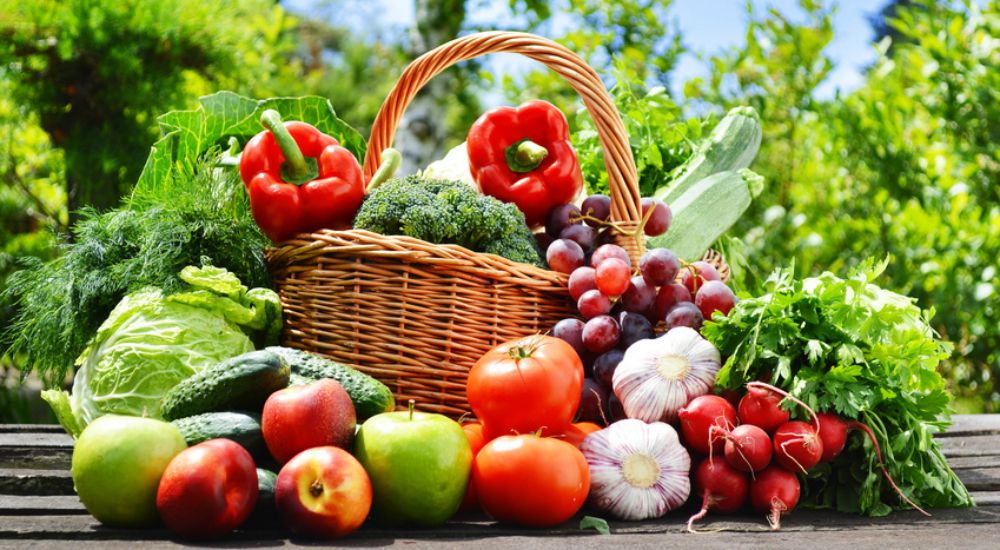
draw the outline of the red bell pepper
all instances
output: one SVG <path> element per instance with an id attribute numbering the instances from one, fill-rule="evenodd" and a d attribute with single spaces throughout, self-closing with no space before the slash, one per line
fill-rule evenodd
<path id="1" fill-rule="evenodd" d="M 365 190 L 361 168 L 356 158 L 334 138 L 324 134 L 310 124 L 294 121 L 283 124 L 277 111 L 267 110 L 261 115 L 261 122 L 267 129 L 253 137 L 244 148 L 240 162 L 240 172 L 249 194 L 252 214 L 259 227 L 274 242 L 282 242 L 297 233 L 325 228 L 336 229 L 349 228 L 365 194 Z"/>
<path id="2" fill-rule="evenodd" d="M 506 202 L 513 202 L 523 212 L 529 227 L 541 226 L 550 208 L 573 201 L 583 186 L 582 173 L 574 150 L 570 142 L 567 121 L 560 109 L 545 101 L 533 100 L 516 107 L 498 107 L 485 112 L 471 127 L 467 139 L 467 146 L 471 172 L 481 192 Z"/>

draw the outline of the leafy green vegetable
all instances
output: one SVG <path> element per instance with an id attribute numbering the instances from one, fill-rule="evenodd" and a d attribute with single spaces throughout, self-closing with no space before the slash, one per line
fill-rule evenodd
<path id="1" fill-rule="evenodd" d="M 515 206 L 481 194 L 464 182 L 428 179 L 416 175 L 391 180 L 379 186 L 366 197 L 354 221 L 355 228 L 390 235 L 406 235 L 437 244 L 457 244 L 474 251 L 496 254 L 514 261 L 540 265 L 541 260 L 536 241 L 526 223 L 523 215 Z"/>
<path id="2" fill-rule="evenodd" d="M 932 436 L 949 426 L 949 396 L 936 366 L 950 355 L 951 346 L 939 340 L 929 324 L 931 313 L 920 310 L 910 298 L 879 288 L 871 282 L 883 272 L 888 261 L 876 265 L 871 260 L 844 280 L 827 272 L 815 278 L 795 280 L 790 270 L 776 270 L 766 282 L 767 295 L 741 300 L 726 318 L 718 315 L 702 329 L 703 335 L 729 357 L 716 379 L 722 389 L 734 389 L 763 376 L 797 396 L 818 411 L 831 411 L 866 424 L 876 433 L 889 472 L 904 492 L 918 504 L 931 507 L 958 507 L 974 505 L 966 489 L 950 469 Z M 827 467 L 810 472 L 803 490 L 803 504 L 872 515 L 886 515 L 899 500 L 886 487 L 869 440 L 859 435 L 852 435 L 844 452 Z"/>
<path id="3" fill-rule="evenodd" d="M 278 109 L 286 119 L 304 120 L 336 138 L 360 158 L 366 145 L 360 135 L 337 117 L 328 101 L 319 97 L 280 98 L 257 101 L 225 91 L 201 98 L 198 110 L 169 112 L 158 119 L 164 135 L 153 147 L 136 187 L 120 208 L 104 213 L 85 209 L 80 222 L 73 228 L 73 241 L 60 244 L 58 258 L 48 263 L 26 259 L 22 270 L 10 276 L 0 301 L 15 312 L 9 331 L 0 337 L 10 345 L 10 353 L 24 355 L 23 377 L 35 367 L 50 385 L 61 382 L 77 357 L 115 306 L 125 295 L 151 285 L 170 295 L 187 287 L 178 274 L 184 266 L 210 264 L 225 268 L 252 287 L 268 287 L 270 282 L 263 249 L 269 244 L 252 219 L 247 198 L 230 153 L 220 153 L 220 147 L 241 144 L 260 131 L 259 113 L 266 108 Z"/>
<path id="4" fill-rule="evenodd" d="M 336 139 L 360 160 L 365 154 L 365 142 L 359 133 L 337 117 L 328 99 L 312 96 L 293 98 L 273 98 L 259 101 L 224 91 L 200 98 L 200 107 L 194 110 L 174 111 L 160 116 L 158 120 L 163 137 L 154 144 L 136 186 L 136 194 L 152 193 L 159 197 L 165 196 L 161 186 L 176 180 L 169 177 L 174 170 L 188 168 L 205 152 L 217 147 L 224 147 L 233 137 L 242 145 L 263 129 L 259 122 L 261 113 L 268 109 L 278 110 L 284 120 L 306 121 Z"/>
<path id="5" fill-rule="evenodd" d="M 179 382 L 207 367 L 255 349 L 249 333 L 257 337 L 261 345 L 275 343 L 281 327 L 281 309 L 277 294 L 267 289 L 247 290 L 233 274 L 223 269 L 208 266 L 201 268 L 190 266 L 181 271 L 180 277 L 188 287 L 185 291 L 166 296 L 160 289 L 148 288 L 130 294 L 119 302 L 76 362 L 81 367 L 75 375 L 72 396 L 61 391 L 49 390 L 43 394 L 68 432 L 75 436 L 98 416 L 109 413 L 160 418 L 160 399 Z"/>
<path id="6" fill-rule="evenodd" d="M 639 177 L 639 185 L 642 196 L 651 196 L 671 180 L 671 172 L 695 153 L 695 146 L 706 130 L 706 121 L 695 118 L 681 120 L 682 110 L 671 98 L 664 87 L 658 86 L 645 91 L 635 84 L 627 68 L 616 66 L 617 83 L 611 92 L 628 134 Z M 581 110 L 576 119 L 578 129 L 571 137 L 584 177 L 588 193 L 608 194 L 609 190 L 604 153 L 593 122 L 586 110 Z"/>
<path id="7" fill-rule="evenodd" d="M 153 285 L 168 295 L 188 287 L 178 275 L 185 266 L 208 263 L 231 270 L 236 277 L 254 287 L 268 287 L 269 277 L 263 251 L 268 241 L 252 221 L 243 187 L 235 170 L 218 170 L 202 162 L 191 172 L 179 170 L 170 173 L 171 182 L 162 185 L 163 195 L 143 190 L 124 206 L 101 215 L 92 209 L 83 212 L 82 220 L 73 228 L 74 240 L 60 244 L 60 257 L 47 263 L 27 259 L 23 269 L 11 275 L 2 299 L 14 306 L 15 314 L 10 332 L 4 335 L 11 345 L 11 352 L 24 354 L 26 366 L 36 368 L 54 384 L 61 381 L 112 309 L 126 294 Z"/>
<path id="8" fill-rule="evenodd" d="M 609 525 L 606 520 L 592 516 L 585 516 L 581 519 L 579 527 L 581 530 L 588 529 L 593 529 L 603 535 L 607 535 L 611 534 Z"/>

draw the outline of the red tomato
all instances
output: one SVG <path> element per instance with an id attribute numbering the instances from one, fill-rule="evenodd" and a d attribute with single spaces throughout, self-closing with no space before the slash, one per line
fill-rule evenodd
<path id="1" fill-rule="evenodd" d="M 462 426 L 470 445 L 474 458 L 486 443 L 482 425 L 478 423 L 465 423 Z M 476 489 L 470 473 L 470 477 L 466 494 L 460 507 L 458 512 L 468 512 L 473 511 L 479 508 L 478 498 Z"/>
<path id="2" fill-rule="evenodd" d="M 502 436 L 486 444 L 478 454 L 473 464 L 473 479 L 477 489 L 480 503 L 485 511 L 499 521 L 537 527 L 553 526 L 565 522 L 576 514 L 584 503 L 590 488 L 589 468 L 585 458 L 579 450 L 571 444 L 554 438 L 547 438 L 529 435 Z"/>
<path id="3" fill-rule="evenodd" d="M 254 462 L 250 455 L 242 446 L 228 439 L 213 439 L 186 449 L 173 458 L 162 475 L 158 489 L 156 503 L 161 519 L 168 528 L 184 537 L 195 538 L 206 538 L 222 536 L 232 531 L 243 523 L 254 509 L 258 495 L 258 480 Z"/>
<path id="4" fill-rule="evenodd" d="M 561 434 L 571 422 L 578 407 L 581 394 L 584 374 L 582 362 L 573 348 L 563 340 L 547 336 L 537 335 L 502 344 L 487 352 L 470 370 L 467 385 L 467 395 L 469 404 L 484 427 L 484 433 L 487 440 L 503 435 L 535 433 L 541 430 L 543 434 Z"/>
<path id="5" fill-rule="evenodd" d="M 567 442 L 579 448 L 588 434 L 601 430 L 601 426 L 591 422 L 579 422 L 570 425 L 562 435 L 562 440 Z"/>

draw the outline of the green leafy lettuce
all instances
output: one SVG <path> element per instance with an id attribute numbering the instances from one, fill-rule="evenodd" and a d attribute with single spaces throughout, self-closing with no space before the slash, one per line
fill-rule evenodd
<path id="1" fill-rule="evenodd" d="M 888 264 L 868 262 L 844 280 L 828 272 L 817 277 L 797 281 L 789 270 L 776 270 L 766 282 L 767 295 L 741 300 L 726 318 L 719 315 L 703 328 L 703 333 L 728 359 L 716 378 L 721 389 L 736 389 L 751 381 L 769 377 L 772 383 L 791 392 L 817 411 L 831 411 L 869 425 L 878 439 L 888 471 L 906 495 L 920 505 L 931 507 L 961 507 L 974 505 L 966 489 L 949 468 L 933 435 L 948 428 L 950 397 L 936 366 L 950 355 L 951 345 L 939 340 L 928 323 L 933 312 L 922 311 L 912 299 L 872 285 Z M 833 463 L 811 470 L 803 486 L 803 505 L 871 515 L 885 515 L 901 502 L 882 477 L 872 445 L 863 434 L 853 432 L 844 451 Z"/>
<path id="2" fill-rule="evenodd" d="M 180 277 L 189 287 L 184 291 L 166 296 L 161 289 L 151 287 L 129 294 L 120 301 L 77 360 L 79 367 L 74 379 L 72 395 L 60 390 L 46 390 L 42 396 L 52 407 L 61 424 L 75 438 L 90 421 L 109 413 L 160 418 L 160 399 L 180 381 L 207 367 L 223 360 L 255 349 L 255 342 L 261 346 L 276 343 L 281 329 L 281 306 L 277 295 L 269 289 L 258 288 L 249 290 L 231 273 L 224 269 L 208 266 L 200 268 L 190 266 L 181 270 Z"/>

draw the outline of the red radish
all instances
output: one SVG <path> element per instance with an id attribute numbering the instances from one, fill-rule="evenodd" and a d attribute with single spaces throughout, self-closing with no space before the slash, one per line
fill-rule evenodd
<path id="1" fill-rule="evenodd" d="M 842 451 L 846 442 L 847 433 L 848 429 L 857 429 L 866 433 L 874 448 L 882 472 L 887 481 L 899 496 L 903 500 L 926 516 L 930 516 L 930 514 L 917 505 L 902 492 L 892 479 L 883 462 L 880 447 L 872 431 L 867 425 L 857 421 L 846 422 L 838 416 L 832 413 L 819 413 L 817 417 L 820 423 L 819 437 L 823 442 L 824 448 L 821 461 L 825 462 L 835 459 Z"/>
<path id="2" fill-rule="evenodd" d="M 784 424 L 776 430 L 773 436 L 774 457 L 777 463 L 789 470 L 806 472 L 820 462 L 823 452 L 823 443 L 816 431 L 811 425 L 800 421 L 792 421 Z"/>
<path id="3" fill-rule="evenodd" d="M 709 510 L 724 514 L 736 512 L 742 507 L 746 500 L 749 490 L 749 482 L 746 475 L 732 468 L 723 460 L 710 458 L 706 458 L 697 467 L 694 474 L 695 492 L 703 495 L 702 509 L 688 520 L 688 530 L 694 533 L 693 524 L 704 517 Z"/>
<path id="4" fill-rule="evenodd" d="M 714 395 L 703 395 L 693 399 L 684 407 L 678 411 L 682 432 L 688 447 L 702 454 L 710 454 L 710 452 L 723 452 L 725 441 L 725 436 L 736 424 L 737 418 L 736 411 L 732 404 L 722 397 Z"/>
<path id="5" fill-rule="evenodd" d="M 768 521 L 771 526 L 772 530 L 780 530 L 780 517 L 794 509 L 798 502 L 800 494 L 800 484 L 796 474 L 776 465 L 772 465 L 757 475 L 750 487 L 750 497 L 753 508 L 758 512 L 768 514 Z"/>
<path id="6" fill-rule="evenodd" d="M 751 387 L 739 402 L 738 407 L 738 414 L 742 423 L 758 426 L 768 433 L 773 433 L 776 428 L 789 420 L 790 416 L 788 411 L 783 410 L 780 406 L 782 399 L 773 392 L 763 388 Z"/>
<path id="7" fill-rule="evenodd" d="M 819 437 L 822 442 L 823 452 L 820 461 L 825 463 L 830 461 L 837 457 L 842 451 L 846 443 L 847 433 L 848 430 L 847 423 L 835 414 L 822 412 L 817 414 L 817 418 L 820 426 L 818 433 Z"/>
<path id="8" fill-rule="evenodd" d="M 772 456 L 772 443 L 766 432 L 759 427 L 749 424 L 743 424 L 733 429 L 727 436 L 724 448 L 725 460 L 728 464 L 737 470 L 744 472 L 757 472 L 764 469 L 770 464 Z"/>

